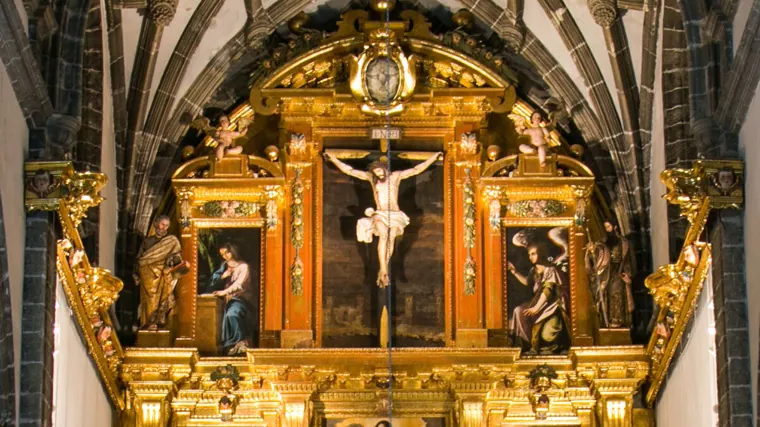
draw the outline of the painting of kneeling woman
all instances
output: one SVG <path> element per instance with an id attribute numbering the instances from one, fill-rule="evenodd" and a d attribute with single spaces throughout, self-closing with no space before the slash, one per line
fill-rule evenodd
<path id="1" fill-rule="evenodd" d="M 225 299 L 225 307 L 222 332 L 223 350 L 229 356 L 244 355 L 248 347 L 252 346 L 255 331 L 254 325 L 258 322 L 255 312 L 258 302 L 253 281 L 255 272 L 250 269 L 248 263 L 242 258 L 238 247 L 232 243 L 224 243 L 218 248 L 222 261 L 218 269 L 212 273 L 209 289 L 214 296 Z"/>

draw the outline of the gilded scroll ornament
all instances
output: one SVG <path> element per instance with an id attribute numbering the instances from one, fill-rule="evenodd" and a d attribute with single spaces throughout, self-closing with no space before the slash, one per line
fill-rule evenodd
<path id="1" fill-rule="evenodd" d="M 646 351 L 652 362 L 651 384 L 645 399 L 650 405 L 654 403 L 672 359 L 698 300 L 711 260 L 711 250 L 710 245 L 700 241 L 711 209 L 738 208 L 743 202 L 743 163 L 737 160 L 698 160 L 691 169 L 670 169 L 662 172 L 660 178 L 666 186 L 667 192 L 664 197 L 667 201 L 680 207 L 681 213 L 690 223 L 679 258 L 675 263 L 662 266 L 645 280 L 646 285 L 660 310 Z"/>
<path id="2" fill-rule="evenodd" d="M 77 226 L 90 208 L 98 205 L 103 199 L 98 193 L 107 181 L 105 174 L 90 172 L 78 172 L 73 169 L 71 162 L 30 162 L 25 164 L 25 203 L 27 210 L 57 211 L 63 237 L 58 241 L 56 263 L 57 274 L 82 335 L 110 398 L 116 408 L 120 410 L 124 408 L 125 403 L 122 389 L 117 381 L 117 373 L 123 360 L 123 352 L 114 331 L 108 310 L 116 300 L 123 286 L 122 282 L 105 269 L 92 266 L 84 250 Z"/>
<path id="3" fill-rule="evenodd" d="M 698 211 L 702 201 L 706 195 L 704 188 L 704 178 L 701 168 L 696 167 L 691 169 L 669 169 L 662 172 L 660 178 L 667 188 L 667 192 L 664 197 L 669 203 L 679 205 L 681 216 L 685 216 L 692 223 Z"/>
<path id="4" fill-rule="evenodd" d="M 64 176 L 63 184 L 67 189 L 67 194 L 64 200 L 68 208 L 68 214 L 75 227 L 79 225 L 89 209 L 98 205 L 102 202 L 103 198 L 99 195 L 99 191 L 106 185 L 107 178 L 104 174 L 91 172 L 78 172 L 73 170 Z"/>

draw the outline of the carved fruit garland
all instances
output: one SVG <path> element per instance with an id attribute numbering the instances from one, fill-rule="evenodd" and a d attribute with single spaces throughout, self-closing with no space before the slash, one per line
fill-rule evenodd
<path id="1" fill-rule="evenodd" d="M 471 176 L 471 171 L 469 168 L 465 170 L 465 179 L 463 193 L 464 215 L 464 245 L 467 250 L 467 258 L 464 264 L 464 294 L 470 296 L 475 295 L 476 265 L 471 255 L 472 248 L 475 246 L 475 218 L 476 214 L 475 203 L 475 191 Z"/>
<path id="2" fill-rule="evenodd" d="M 303 296 L 303 264 L 299 256 L 299 252 L 303 245 L 304 234 L 303 215 L 303 184 L 300 178 L 301 169 L 298 169 L 292 184 L 291 213 L 291 243 L 295 251 L 295 255 L 293 263 L 290 269 L 291 281 L 291 291 L 294 296 Z"/>

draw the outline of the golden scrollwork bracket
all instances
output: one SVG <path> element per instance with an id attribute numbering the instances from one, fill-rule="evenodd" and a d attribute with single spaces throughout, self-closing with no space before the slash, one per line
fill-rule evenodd
<path id="1" fill-rule="evenodd" d="M 737 160 L 699 160 L 689 169 L 668 169 L 659 176 L 668 190 L 664 197 L 669 203 L 679 205 L 682 214 L 690 223 L 679 258 L 675 263 L 662 266 L 645 280 L 645 285 L 653 296 L 659 311 L 647 350 L 652 363 L 651 384 L 646 396 L 646 403 L 653 405 L 687 324 L 695 308 L 711 262 L 711 246 L 700 240 L 711 209 L 739 208 L 743 203 L 744 168 L 742 162 Z"/>
<path id="2" fill-rule="evenodd" d="M 79 172 L 74 169 L 72 163 L 68 161 L 61 162 L 28 162 L 25 166 L 25 179 L 24 183 L 25 195 L 25 204 L 28 211 L 37 210 L 58 211 L 60 203 L 64 203 L 67 208 L 66 214 L 74 227 L 78 226 L 89 208 L 97 206 L 103 199 L 98 193 L 106 184 L 107 178 L 104 174 L 95 172 Z"/>
<path id="3" fill-rule="evenodd" d="M 742 161 L 736 160 L 706 160 L 695 161 L 691 169 L 669 169 L 662 172 L 660 178 L 668 190 L 664 196 L 669 203 L 679 205 L 681 209 L 681 214 L 693 223 L 699 211 L 702 200 L 708 198 L 711 209 L 740 208 L 744 201 L 744 166 Z"/>
<path id="4" fill-rule="evenodd" d="M 57 162 L 28 162 L 25 166 L 25 206 L 28 211 L 42 210 L 57 212 L 64 237 L 58 241 L 56 263 L 58 276 L 87 346 L 107 391 L 116 408 L 123 409 L 125 404 L 123 394 L 117 381 L 117 374 L 123 360 L 123 351 L 114 331 L 108 310 L 116 300 L 124 284 L 107 270 L 91 265 L 86 254 L 77 228 L 89 208 L 97 206 L 104 199 L 98 194 L 108 180 L 104 174 L 93 172 L 77 172 L 70 161 Z"/>

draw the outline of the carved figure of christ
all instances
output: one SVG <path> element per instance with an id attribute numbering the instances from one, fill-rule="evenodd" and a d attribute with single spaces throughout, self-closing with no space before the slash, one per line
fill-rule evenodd
<path id="1" fill-rule="evenodd" d="M 443 158 L 443 153 L 437 152 L 423 162 L 409 169 L 391 172 L 385 163 L 375 161 L 370 164 L 366 171 L 355 169 L 328 153 L 324 154 L 325 158 L 336 166 L 341 172 L 358 179 L 370 182 L 377 208 L 368 208 L 365 212 L 366 218 L 359 219 L 357 223 L 357 241 L 371 243 L 373 236 L 378 236 L 378 249 L 379 269 L 377 283 L 380 288 L 389 286 L 388 266 L 394 249 L 395 238 L 403 234 L 405 228 L 410 222 L 408 216 L 399 209 L 398 202 L 399 185 L 402 180 L 422 173 L 436 161 Z"/>

